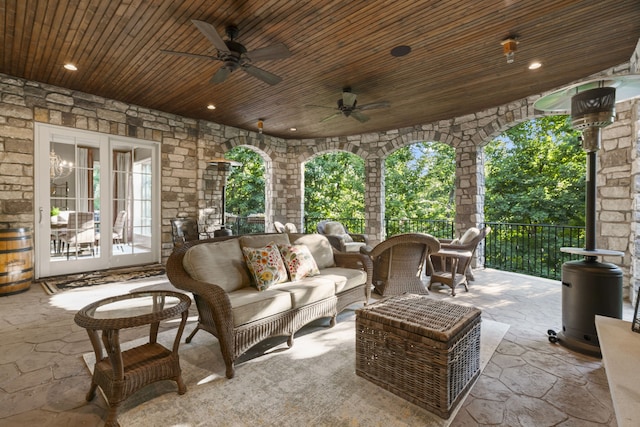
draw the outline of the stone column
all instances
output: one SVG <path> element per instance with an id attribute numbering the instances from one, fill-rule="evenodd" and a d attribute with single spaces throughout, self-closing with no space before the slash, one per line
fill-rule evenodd
<path id="1" fill-rule="evenodd" d="M 601 148 L 597 154 L 598 163 L 597 167 L 596 236 L 596 244 L 598 248 L 625 252 L 624 259 L 617 257 L 603 257 L 604 261 L 613 263 L 621 267 L 623 274 L 623 295 L 626 299 L 629 295 L 629 284 L 632 247 L 634 246 L 635 236 L 632 230 L 635 226 L 635 216 L 632 212 L 635 195 L 632 189 L 632 165 L 637 154 L 634 149 L 636 136 L 632 141 L 632 127 L 635 108 L 632 102 L 616 103 L 616 122 L 602 129 L 602 141 Z"/>
<path id="2" fill-rule="evenodd" d="M 484 194 L 485 190 L 484 175 L 484 157 L 482 147 L 475 145 L 471 141 L 466 141 L 455 148 L 456 152 L 456 184 L 455 189 L 456 209 L 455 220 L 457 236 L 461 235 L 464 231 L 471 227 L 480 227 L 484 221 Z M 484 257 L 484 244 L 481 244 L 476 251 L 475 258 L 472 262 L 472 267 L 483 264 L 480 262 Z"/>
<path id="3" fill-rule="evenodd" d="M 384 239 L 386 232 L 384 228 L 385 204 L 384 159 L 377 157 L 365 159 L 365 222 L 366 226 L 365 233 L 372 247 Z"/>

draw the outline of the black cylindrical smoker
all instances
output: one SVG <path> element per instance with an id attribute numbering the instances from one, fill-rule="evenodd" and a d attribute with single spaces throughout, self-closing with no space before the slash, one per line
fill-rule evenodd
<path id="1" fill-rule="evenodd" d="M 583 147 L 587 153 L 585 242 L 585 248 L 561 248 L 563 252 L 584 255 L 584 260 L 565 262 L 562 267 L 562 330 L 557 335 L 550 330 L 550 340 L 559 342 L 572 350 L 599 357 L 601 353 L 595 325 L 595 315 L 600 315 L 617 318 L 622 318 L 622 270 L 614 264 L 597 261 L 598 256 L 623 256 L 623 252 L 597 249 L 595 240 L 596 232 L 596 152 L 600 147 L 601 129 L 614 121 L 615 87 L 598 87 L 574 95 L 571 99 L 572 126 L 582 131 Z"/>

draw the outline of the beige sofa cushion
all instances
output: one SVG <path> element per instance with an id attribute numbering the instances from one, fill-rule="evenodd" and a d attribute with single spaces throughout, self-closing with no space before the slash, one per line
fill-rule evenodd
<path id="1" fill-rule="evenodd" d="M 225 291 L 230 292 L 245 287 L 250 286 L 250 278 L 248 270 L 245 263 L 244 257 L 237 239 L 231 239 L 218 242 L 205 243 L 196 245 L 188 250 L 183 259 L 183 266 L 187 272 L 192 278 L 208 283 L 213 283 L 222 287 Z"/>
<path id="2" fill-rule="evenodd" d="M 291 292 L 270 289 L 259 291 L 252 287 L 247 287 L 228 293 L 232 308 L 234 324 L 235 327 L 276 314 L 290 310 L 292 306 Z"/>
<path id="3" fill-rule="evenodd" d="M 298 308 L 328 298 L 333 297 L 335 293 L 335 286 L 333 282 L 330 278 L 323 278 L 318 275 L 313 277 L 308 277 L 296 282 L 281 283 L 272 287 L 273 289 L 290 292 L 293 308 Z"/>
<path id="4" fill-rule="evenodd" d="M 338 294 L 344 291 L 366 283 L 367 275 L 365 271 L 355 269 L 338 267 L 324 268 L 320 271 L 320 275 L 315 277 L 333 280 L 335 288 L 335 293 Z"/>
<path id="5" fill-rule="evenodd" d="M 240 243 L 240 247 L 258 248 L 267 246 L 271 241 L 277 245 L 282 245 L 291 243 L 287 234 L 272 233 L 274 234 L 254 235 L 244 235 L 239 238 Z"/>
<path id="6" fill-rule="evenodd" d="M 325 236 L 316 233 L 314 234 L 306 234 L 296 239 L 293 243 L 294 244 L 306 245 L 314 258 L 319 269 L 336 266 L 335 264 L 332 247 L 328 240 Z"/>

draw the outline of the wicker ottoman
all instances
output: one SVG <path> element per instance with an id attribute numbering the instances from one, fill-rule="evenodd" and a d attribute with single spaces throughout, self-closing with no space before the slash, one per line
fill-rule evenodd
<path id="1" fill-rule="evenodd" d="M 431 299 L 426 296 L 407 294 L 385 299 L 356 311 L 356 374 L 393 393 L 444 418 L 448 418 L 453 410 L 480 372 L 480 327 L 481 313 L 479 309 Z"/>

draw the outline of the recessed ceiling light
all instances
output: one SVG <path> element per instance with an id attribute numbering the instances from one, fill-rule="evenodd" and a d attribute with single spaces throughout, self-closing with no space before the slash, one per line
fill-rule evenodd
<path id="1" fill-rule="evenodd" d="M 532 62 L 531 62 L 528 68 L 531 70 L 534 70 L 539 68 L 543 65 L 540 62 L 536 61 Z"/>
<path id="2" fill-rule="evenodd" d="M 72 63 L 68 63 L 64 65 L 64 68 L 71 71 L 77 71 L 77 67 L 73 64 Z"/>
<path id="3" fill-rule="evenodd" d="M 405 56 L 411 52 L 411 47 L 406 45 L 401 45 L 393 48 L 392 48 L 390 52 L 392 56 L 397 57 Z"/>
<path id="4" fill-rule="evenodd" d="M 292 132 L 298 131 L 297 130 L 297 128 L 293 127 L 292 126 L 289 130 Z"/>
<path id="5" fill-rule="evenodd" d="M 207 109 L 212 110 L 216 109 L 215 105 L 211 104 L 209 104 L 208 106 L 207 104 Z"/>

